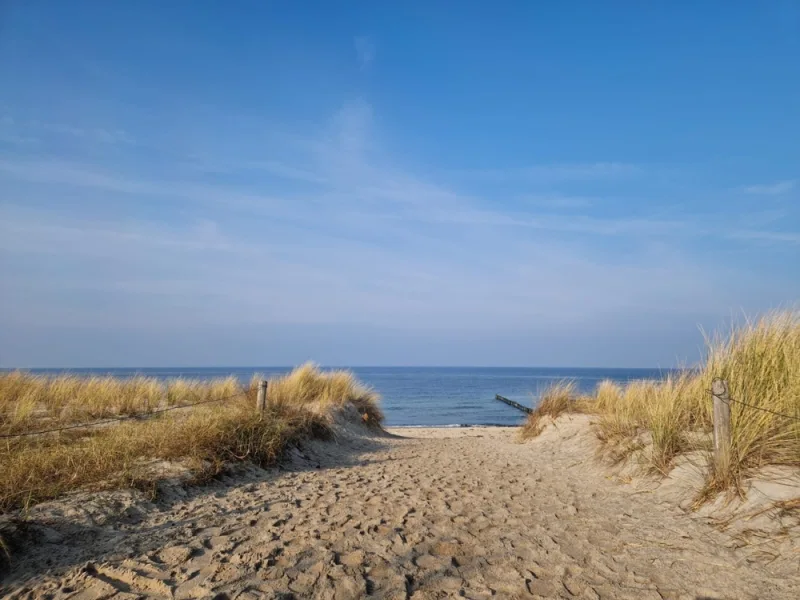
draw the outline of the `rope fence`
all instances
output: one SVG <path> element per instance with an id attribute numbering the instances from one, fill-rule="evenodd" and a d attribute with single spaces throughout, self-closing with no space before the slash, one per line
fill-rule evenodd
<path id="1" fill-rule="evenodd" d="M 268 382 L 262 379 L 256 387 L 245 387 L 231 394 L 215 398 L 211 398 L 162 408 L 145 412 L 102 419 L 88 422 L 78 423 L 45 429 L 0 435 L 0 439 L 5 440 L 55 433 L 83 428 L 91 428 L 107 424 L 136 420 L 142 421 L 172 411 L 217 403 L 222 403 L 240 398 L 245 398 L 250 394 L 256 391 L 256 410 L 263 412 L 266 408 L 266 395 Z M 39 493 L 51 494 L 53 485 L 36 485 L 3 493 L 0 497 L 0 503 L 5 504 L 19 498 L 30 498 Z M 0 510 L 1 515 L 4 510 Z"/>
<path id="2" fill-rule="evenodd" d="M 227 396 L 167 407 L 146 412 L 69 425 L 47 429 L 10 434 L 0 434 L 0 439 L 9 439 L 47 434 L 83 428 L 95 427 L 107 424 L 132 420 L 144 420 L 163 413 L 208 404 L 227 401 L 244 395 L 253 390 L 249 388 Z M 790 420 L 800 421 L 800 417 L 785 414 L 729 397 L 727 382 L 719 378 L 715 378 L 712 384 L 712 389 L 707 390 L 715 400 L 714 419 L 714 425 L 715 435 L 718 429 L 717 422 L 726 420 L 723 413 L 718 420 L 717 412 L 721 412 L 717 409 L 718 402 L 726 407 L 722 412 L 727 412 L 728 434 L 730 430 L 730 403 L 734 403 Z M 266 393 L 266 381 L 261 381 L 258 389 L 257 408 L 262 411 L 265 407 Z M 498 396 L 497 399 L 506 400 Z"/>
<path id="3" fill-rule="evenodd" d="M 733 398 L 728 398 L 727 401 L 741 405 L 757 410 L 777 416 L 785 418 L 791 420 L 800 421 L 800 417 L 789 415 L 744 402 Z M 712 390 L 708 390 L 709 392 L 713 394 Z"/>
<path id="4" fill-rule="evenodd" d="M 8 439 L 41 435 L 77 429 L 94 427 L 111 423 L 120 422 L 131 420 L 144 420 L 170 411 L 182 409 L 208 404 L 227 401 L 241 396 L 245 396 L 252 389 L 244 389 L 230 395 L 219 398 L 208 399 L 190 403 L 168 407 L 147 412 L 108 418 L 94 421 L 75 424 L 48 429 L 10 434 L 4 434 L 0 435 L 0 439 Z"/>
<path id="5" fill-rule="evenodd" d="M 710 391 L 713 401 L 713 442 L 714 460 L 717 466 L 723 468 L 729 464 L 732 440 L 731 433 L 731 402 L 790 420 L 800 422 L 800 418 L 731 398 L 729 392 L 728 382 L 720 378 L 714 378 Z"/>

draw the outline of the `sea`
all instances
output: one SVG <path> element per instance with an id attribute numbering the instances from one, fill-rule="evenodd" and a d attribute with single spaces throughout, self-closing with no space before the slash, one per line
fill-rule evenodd
<path id="1" fill-rule="evenodd" d="M 599 382 L 606 379 L 621 383 L 645 379 L 661 379 L 671 372 L 663 369 L 491 367 L 344 367 L 352 372 L 364 383 L 376 390 L 382 397 L 382 408 L 386 416 L 386 426 L 395 427 L 453 427 L 475 425 L 510 426 L 520 425 L 525 416 L 522 412 L 496 400 L 495 395 L 500 395 L 529 407 L 536 407 L 543 391 L 552 384 L 561 381 L 573 381 L 581 392 L 592 392 Z M 32 373 L 48 374 L 69 373 L 81 375 L 108 375 L 123 377 L 142 375 L 165 379 L 177 378 L 212 379 L 234 375 L 243 382 L 249 382 L 255 373 L 269 377 L 290 372 L 291 367 L 220 367 L 215 368 L 137 368 L 95 369 L 30 369 Z"/>

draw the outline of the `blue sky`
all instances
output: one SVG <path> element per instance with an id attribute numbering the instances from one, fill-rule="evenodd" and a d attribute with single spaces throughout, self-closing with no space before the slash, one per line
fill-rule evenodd
<path id="1" fill-rule="evenodd" d="M 287 365 L 310 359 L 326 364 L 403 365 L 669 366 L 696 359 L 703 342 L 698 326 L 713 330 L 738 316 L 794 304 L 800 293 L 800 3 L 503 2 L 499 3 L 65 2 L 10 1 L 0 4 L 0 366 Z"/>

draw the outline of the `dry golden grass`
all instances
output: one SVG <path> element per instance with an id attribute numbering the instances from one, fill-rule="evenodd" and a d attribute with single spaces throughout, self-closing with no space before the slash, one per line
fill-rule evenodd
<path id="1" fill-rule="evenodd" d="M 732 489 L 741 493 L 743 480 L 756 469 L 769 465 L 800 467 L 800 312 L 791 310 L 771 314 L 732 330 L 728 335 L 707 338 L 707 356 L 700 368 L 671 375 L 658 382 L 638 381 L 623 387 L 609 382 L 600 383 L 590 409 L 600 416 L 599 435 L 602 440 L 632 449 L 642 446 L 631 442 L 643 434 L 649 434 L 647 461 L 654 470 L 667 474 L 675 457 L 684 451 L 696 449 L 691 440 L 697 438 L 696 432 L 710 432 L 712 425 L 712 400 L 709 391 L 713 378 L 718 377 L 728 380 L 731 398 L 750 405 L 746 406 L 736 402 L 731 403 L 731 449 L 729 464 L 720 465 L 709 460 L 704 498 L 724 489 Z M 758 407 L 786 415 L 790 418 L 761 411 Z"/>
<path id="2" fill-rule="evenodd" d="M 210 381 L 199 381 L 180 379 L 163 382 L 156 379 L 139 376 L 127 379 L 108 377 L 81 377 L 73 375 L 60 375 L 55 377 L 37 376 L 22 372 L 13 372 L 0 375 L 0 434 L 13 434 L 45 428 L 127 415 L 146 414 L 160 408 L 228 397 L 241 391 L 241 386 L 234 377 Z"/>
<path id="3" fill-rule="evenodd" d="M 580 412 L 584 409 L 583 401 L 577 394 L 577 387 L 573 381 L 561 381 L 550 386 L 542 393 L 540 401 L 537 407 L 527 418 L 520 431 L 521 438 L 525 440 L 538 436 L 543 430 L 545 418 L 555 419 L 568 412 Z"/>
<path id="4" fill-rule="evenodd" d="M 275 461 L 287 447 L 309 437 L 323 438 L 331 434 L 331 413 L 352 403 L 368 424 L 378 426 L 382 418 L 375 395 L 347 372 L 324 373 L 308 364 L 271 383 L 267 410 L 262 413 L 255 409 L 255 389 L 241 387 L 234 378 L 208 382 L 176 381 L 164 383 L 149 379 L 115 380 L 108 378 L 81 379 L 71 376 L 44 378 L 18 373 L 0 376 L 0 408 L 5 410 L 0 433 L 33 431 L 75 423 L 78 415 L 93 418 L 150 412 L 157 408 L 225 398 L 224 402 L 205 404 L 114 424 L 1 440 L 0 446 L 0 513 L 62 495 L 74 489 L 152 484 L 162 477 L 157 461 L 181 462 L 193 472 L 209 477 L 219 473 L 227 462 L 246 461 L 265 466 Z"/>
<path id="5" fill-rule="evenodd" d="M 198 408 L 185 415 L 174 413 L 142 422 L 132 421 L 98 429 L 87 435 L 63 434 L 58 438 L 25 440 L 0 451 L 0 511 L 31 504 L 83 487 L 100 484 L 104 487 L 122 486 L 159 477 L 158 469 L 153 469 L 153 460 L 184 461 L 191 470 L 212 474 L 220 472 L 226 462 L 249 461 L 262 466 L 273 462 L 287 445 L 309 436 L 325 436 L 329 426 L 322 417 L 304 409 L 272 408 L 262 415 L 242 399 L 230 405 Z"/>
<path id="6" fill-rule="evenodd" d="M 270 380 L 268 391 L 268 403 L 273 406 L 305 406 L 317 411 L 328 412 L 333 408 L 340 408 L 348 404 L 352 405 L 360 414 L 363 422 L 372 426 L 378 426 L 385 418 L 379 406 L 380 397 L 375 391 L 359 382 L 350 372 L 340 370 L 321 373 L 318 367 L 312 363 L 306 363 L 285 376 Z"/>

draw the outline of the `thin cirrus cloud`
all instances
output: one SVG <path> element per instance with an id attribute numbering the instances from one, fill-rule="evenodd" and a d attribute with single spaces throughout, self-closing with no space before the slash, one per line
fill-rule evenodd
<path id="1" fill-rule="evenodd" d="M 598 161 L 600 162 L 566 164 L 562 163 L 532 165 L 516 167 L 480 169 L 458 172 L 462 176 L 497 181 L 524 181 L 529 180 L 543 182 L 602 180 L 634 177 L 644 174 L 645 170 L 641 165 L 612 161 Z"/>
<path id="2" fill-rule="evenodd" d="M 262 193 L 253 186 L 223 185 L 200 180 L 150 179 L 144 174 L 123 175 L 91 165 L 81 165 L 58 159 L 0 160 L 0 171 L 12 178 L 38 184 L 67 185 L 129 195 L 168 197 L 183 203 L 230 207 L 257 215 L 269 213 L 286 218 L 314 221 L 317 214 L 325 221 L 358 220 L 368 227 L 385 226 L 392 222 L 424 222 L 495 227 L 512 227 L 603 236 L 706 235 L 735 239 L 767 240 L 797 243 L 797 234 L 793 232 L 731 228 L 705 229 L 689 213 L 678 219 L 641 216 L 612 217 L 600 214 L 578 214 L 574 209 L 592 207 L 588 198 L 551 195 L 532 196 L 529 202 L 521 202 L 512 208 L 497 209 L 477 195 L 468 194 L 392 165 L 374 161 L 376 143 L 372 129 L 372 109 L 363 99 L 344 107 L 334 115 L 317 140 L 308 144 L 309 152 L 301 163 L 268 157 L 243 157 L 226 167 L 260 172 L 269 178 L 315 184 L 319 187 L 307 194 L 285 193 Z M 491 170 L 477 174 L 522 176 L 546 180 L 580 181 L 644 175 L 644 169 L 636 165 L 614 162 L 534 165 L 523 169 Z M 335 214 L 347 216 L 338 220 Z"/>
<path id="3" fill-rule="evenodd" d="M 134 296 L 148 306 L 166 298 L 190 304 L 193 310 L 220 324 L 277 320 L 298 323 L 332 322 L 366 322 L 380 326 L 397 319 L 413 319 L 414 327 L 463 328 L 468 320 L 481 315 L 485 320 L 479 328 L 512 329 L 521 322 L 536 323 L 539 312 L 546 309 L 548 322 L 570 323 L 580 314 L 609 312 L 622 305 L 632 308 L 646 305 L 652 310 L 668 311 L 676 298 L 697 303 L 695 288 L 708 281 L 702 267 L 672 261 L 611 264 L 598 263 L 568 244 L 508 239 L 505 248 L 469 250 L 460 244 L 420 237 L 415 240 L 416 254 L 356 241 L 319 238 L 311 242 L 272 237 L 242 239 L 211 222 L 175 227 L 146 223 L 118 223 L 22 212 L 3 215 L 3 247 L 17 255 L 38 255 L 67 266 L 54 281 L 60 287 L 66 277 L 71 288 L 102 292 L 129 302 Z M 88 323 L 95 308 L 64 305 L 62 309 L 54 308 L 57 321 L 78 313 Z M 139 322 L 140 327 L 168 326 L 164 310 L 155 306 L 152 323 Z M 32 285 L 51 294 L 46 280 L 37 280 Z M 459 267 L 458 257 L 470 260 L 471 268 Z"/>
<path id="4" fill-rule="evenodd" d="M 595 202 L 592 198 L 584 196 L 575 196 L 544 194 L 538 195 L 524 195 L 519 197 L 520 202 L 524 204 L 528 204 L 532 206 L 559 210 L 562 209 L 584 209 L 590 207 Z"/>
<path id="5" fill-rule="evenodd" d="M 71 124 L 49 122 L 36 119 L 25 121 L 18 120 L 9 115 L 4 115 L 0 120 L 0 139 L 12 142 L 21 140 L 43 144 L 58 138 L 69 138 L 90 143 L 111 144 L 134 144 L 136 140 L 127 132 L 118 128 L 100 127 L 94 126 L 88 127 Z"/>
<path id="6" fill-rule="evenodd" d="M 800 233 L 746 229 L 739 227 L 706 227 L 689 215 L 682 219 L 620 217 L 616 218 L 576 214 L 574 210 L 564 215 L 557 210 L 589 206 L 587 201 L 556 198 L 554 203 L 545 201 L 541 207 L 544 211 L 499 211 L 479 207 L 479 198 L 466 196 L 449 189 L 391 169 L 370 167 L 351 155 L 348 161 L 350 168 L 343 172 L 336 170 L 338 164 L 301 168 L 270 161 L 245 163 L 245 168 L 260 170 L 280 178 L 329 185 L 326 192 L 293 201 L 278 195 L 266 195 L 235 187 L 181 180 L 149 180 L 124 176 L 60 162 L 33 162 L 0 160 L 0 171 L 18 179 L 39 183 L 58 184 L 135 195 L 167 197 L 189 205 L 208 205 L 236 210 L 246 215 L 260 216 L 271 215 L 302 222 L 314 222 L 317 216 L 327 223 L 350 218 L 354 212 L 367 227 L 381 229 L 391 222 L 427 223 L 525 229 L 599 236 L 676 236 L 680 237 L 699 236 L 724 239 L 800 243 Z M 325 206 L 327 200 L 336 201 L 336 207 Z M 562 174 L 563 165 L 556 168 Z M 329 147 L 331 155 L 337 154 Z"/>
<path id="7" fill-rule="evenodd" d="M 748 194 L 759 195 L 779 195 L 787 193 L 794 189 L 796 185 L 796 180 L 784 180 L 769 184 L 750 185 L 743 188 L 743 191 Z"/>
<path id="8" fill-rule="evenodd" d="M 305 140 L 308 151 L 301 160 L 270 156 L 242 156 L 210 171 L 255 171 L 270 180 L 316 184 L 314 191 L 300 196 L 290 186 L 282 186 L 282 193 L 263 193 L 258 182 L 248 185 L 222 184 L 196 179 L 153 179 L 145 173 L 130 173 L 126 175 L 91 164 L 76 164 L 59 157 L 0 160 L 0 171 L 12 178 L 37 183 L 63 184 L 131 195 L 170 197 L 177 200 L 233 206 L 254 210 L 294 206 L 298 215 L 303 215 L 307 206 L 317 210 L 329 199 L 338 200 L 336 211 L 358 210 L 362 216 L 474 224 L 523 226 L 546 230 L 613 235 L 644 235 L 704 232 L 689 213 L 678 219 L 641 216 L 614 217 L 590 212 L 596 199 L 549 194 L 529 195 L 510 207 L 496 208 L 478 194 L 472 194 L 415 173 L 384 160 L 373 130 L 372 107 L 361 99 L 338 110 L 315 140 Z M 473 171 L 473 175 L 519 177 L 555 181 L 587 181 L 646 176 L 646 170 L 638 165 L 609 161 L 593 163 L 534 165 L 530 167 Z M 758 231 L 748 232 L 735 228 L 737 238 L 769 238 L 794 240 L 796 236 L 782 232 Z M 720 228 L 720 236 L 730 235 L 728 230 Z M 575 213 L 578 208 L 587 209 L 584 214 Z M 766 186 L 773 191 L 778 186 Z"/>
<path id="9" fill-rule="evenodd" d="M 489 170 L 477 176 L 508 177 L 519 185 L 505 197 L 487 197 L 460 175 L 411 167 L 393 159 L 385 135 L 376 128 L 373 107 L 363 99 L 346 104 L 323 122 L 314 136 L 299 134 L 291 152 L 259 147 L 256 139 L 226 139 L 225 129 L 212 124 L 193 133 L 214 137 L 221 147 L 248 149 L 203 157 L 204 169 L 150 168 L 146 158 L 148 137 L 141 131 L 121 159 L 86 161 L 55 151 L 6 153 L 0 161 L 0 183 L 5 191 L 0 209 L 0 250 L 11 259 L 4 267 L 8 306 L 0 323 L 10 331 L 57 328 L 66 323 L 89 330 L 136 331 L 154 337 L 197 327 L 363 327 L 380 332 L 402 327 L 422 340 L 434 335 L 511 335 L 518 330 L 559 327 L 559 335 L 580 340 L 585 325 L 651 317 L 692 327 L 699 315 L 717 314 L 735 298 L 738 306 L 757 306 L 792 291 L 789 283 L 765 288 L 760 275 L 709 258 L 695 248 L 695 239 L 713 239 L 724 245 L 800 244 L 796 231 L 735 226 L 707 227 L 708 219 L 686 212 L 668 218 L 641 208 L 635 215 L 606 213 L 603 198 L 570 196 L 549 191 L 561 182 L 635 182 L 649 177 L 645 167 L 620 162 L 564 163 Z M 476 351 L 474 363 L 491 363 L 491 357 Z M 58 201 L 65 193 L 74 200 L 66 204 Z M 430 355 L 416 360 L 443 362 Z"/>

